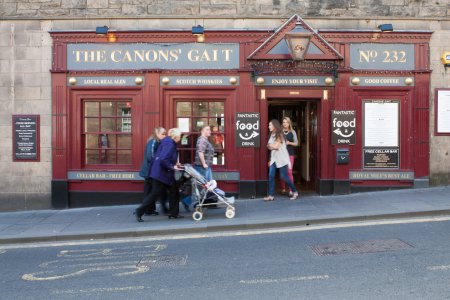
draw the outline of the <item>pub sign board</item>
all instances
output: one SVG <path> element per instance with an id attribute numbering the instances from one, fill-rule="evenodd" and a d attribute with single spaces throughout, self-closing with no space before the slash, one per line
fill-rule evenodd
<path id="1" fill-rule="evenodd" d="M 363 163 L 364 169 L 388 169 L 390 168 L 395 169 L 399 169 L 399 148 L 364 148 Z"/>
<path id="2" fill-rule="evenodd" d="M 39 142 L 40 138 L 39 136 L 40 120 L 39 115 L 12 115 L 13 145 L 13 161 L 40 161 L 40 152 L 39 150 L 40 146 Z"/>
<path id="3" fill-rule="evenodd" d="M 236 143 L 236 147 L 245 147 L 256 148 L 260 147 L 260 112 L 237 112 L 236 115 L 235 131 L 236 133 L 235 137 Z"/>
<path id="4" fill-rule="evenodd" d="M 331 122 L 332 128 L 332 145 L 354 145 L 356 142 L 356 112 L 353 110 L 332 110 Z"/>

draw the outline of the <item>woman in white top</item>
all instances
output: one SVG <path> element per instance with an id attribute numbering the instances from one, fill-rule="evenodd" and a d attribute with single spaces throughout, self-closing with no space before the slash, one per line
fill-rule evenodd
<path id="1" fill-rule="evenodd" d="M 279 169 L 281 178 L 289 187 L 293 193 L 290 199 L 294 200 L 298 198 L 298 194 L 297 190 L 291 180 L 289 179 L 287 170 L 290 168 L 290 160 L 288 152 L 286 147 L 286 143 L 284 135 L 279 120 L 274 119 L 269 122 L 269 127 L 270 135 L 267 147 L 271 151 L 270 155 L 269 168 L 269 185 L 268 196 L 264 198 L 264 201 L 274 201 L 275 183 L 275 178 L 276 170 Z"/>

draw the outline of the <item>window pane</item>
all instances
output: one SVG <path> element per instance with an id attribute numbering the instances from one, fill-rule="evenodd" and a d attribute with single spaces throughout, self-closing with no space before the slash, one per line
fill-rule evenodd
<path id="1" fill-rule="evenodd" d="M 117 116 L 131 116 L 131 102 L 117 102 Z"/>
<path id="2" fill-rule="evenodd" d="M 118 118 L 117 121 L 117 128 L 119 132 L 131 132 L 132 130 L 131 118 Z"/>
<path id="3" fill-rule="evenodd" d="M 107 101 L 102 101 L 101 104 L 101 116 L 115 116 L 115 109 L 116 107 L 115 102 Z"/>
<path id="4" fill-rule="evenodd" d="M 181 131 L 182 132 L 189 132 L 191 131 L 190 126 L 190 118 L 177 118 L 177 126 Z"/>
<path id="5" fill-rule="evenodd" d="M 86 150 L 86 160 L 85 158 L 86 164 L 99 164 L 100 162 L 99 156 L 100 152 L 99 150 Z"/>
<path id="6" fill-rule="evenodd" d="M 85 139 L 85 147 L 88 149 L 94 149 L 99 148 L 99 135 L 95 134 L 86 134 Z"/>
<path id="7" fill-rule="evenodd" d="M 193 115 L 196 116 L 208 116 L 208 102 L 193 102 Z"/>
<path id="8" fill-rule="evenodd" d="M 131 135 L 117 135 L 117 148 L 127 149 L 131 149 L 132 142 L 131 139 Z"/>
<path id="9" fill-rule="evenodd" d="M 131 164 L 132 160 L 132 151 L 130 150 L 118 150 L 117 153 L 117 163 L 120 164 Z"/>
<path id="10" fill-rule="evenodd" d="M 206 118 L 193 118 L 193 122 L 192 127 L 193 125 L 192 131 L 196 132 L 197 131 L 201 131 L 202 126 L 208 125 L 208 119 Z"/>
<path id="11" fill-rule="evenodd" d="M 97 102 L 85 102 L 85 111 L 84 115 L 87 116 L 99 116 L 99 103 Z"/>
<path id="12" fill-rule="evenodd" d="M 211 102 L 210 105 L 210 116 L 220 116 L 224 114 L 224 102 Z"/>
<path id="13" fill-rule="evenodd" d="M 111 118 L 102 118 L 101 121 L 101 131 L 104 132 L 116 132 L 114 124 L 115 120 L 116 119 Z"/>
<path id="14" fill-rule="evenodd" d="M 180 117 L 187 116 L 191 116 L 191 102 L 177 102 L 177 116 Z"/>
<path id="15" fill-rule="evenodd" d="M 179 149 L 185 148 L 186 149 L 195 149 L 196 147 L 196 143 L 197 139 L 199 136 L 199 134 L 183 134 L 181 138 Z"/>
<path id="16" fill-rule="evenodd" d="M 98 132 L 99 130 L 99 119 L 97 118 L 85 118 L 85 132 Z"/>
<path id="17" fill-rule="evenodd" d="M 195 151 L 193 150 L 180 150 L 179 153 L 179 159 L 181 164 L 192 164 L 194 161 L 194 155 Z"/>
<path id="18" fill-rule="evenodd" d="M 106 164 L 115 164 L 117 163 L 116 150 L 101 150 L 101 163 Z"/>

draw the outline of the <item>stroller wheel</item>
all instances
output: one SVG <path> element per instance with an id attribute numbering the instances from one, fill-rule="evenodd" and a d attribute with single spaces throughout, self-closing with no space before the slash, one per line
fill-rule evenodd
<path id="1" fill-rule="evenodd" d="M 195 221 L 199 221 L 202 220 L 203 216 L 203 213 L 201 211 L 197 211 L 195 212 L 194 212 L 192 216 Z"/>
<path id="2" fill-rule="evenodd" d="M 235 214 L 235 209 L 231 207 L 229 207 L 226 209 L 225 216 L 229 219 L 230 219 L 234 218 Z"/>

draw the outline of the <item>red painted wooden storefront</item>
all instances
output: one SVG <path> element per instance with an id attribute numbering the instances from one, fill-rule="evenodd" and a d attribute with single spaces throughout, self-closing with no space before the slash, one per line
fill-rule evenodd
<path id="1" fill-rule="evenodd" d="M 195 45 L 195 38 L 190 31 L 115 31 L 116 43 L 108 43 L 107 37 L 84 31 L 51 31 L 53 40 L 52 91 L 52 151 L 53 173 L 52 187 L 53 203 L 55 208 L 140 202 L 143 188 L 142 180 L 134 175 L 139 171 L 146 141 L 155 126 L 178 127 L 182 121 L 190 123 L 183 154 L 182 163 L 192 162 L 192 146 L 196 136 L 195 126 L 211 121 L 216 122 L 224 138 L 224 164 L 217 163 L 213 168 L 222 190 L 244 197 L 265 196 L 267 183 L 267 128 L 270 117 L 282 112 L 289 112 L 299 117 L 297 126 L 308 149 L 298 151 L 299 184 L 314 192 L 322 194 L 343 193 L 369 189 L 413 187 L 428 182 L 429 168 L 429 46 L 430 32 L 396 32 L 328 30 L 313 31 L 310 47 L 304 62 L 292 63 L 292 58 L 281 51 L 271 52 L 298 23 L 307 31 L 312 29 L 298 17 L 292 17 L 276 31 L 256 30 L 205 30 L 205 45 L 236 44 L 239 50 L 238 67 L 229 69 L 144 68 L 130 69 L 90 68 L 89 59 L 103 61 L 103 57 L 88 56 L 83 70 L 72 70 L 68 65 L 69 45 L 96 45 L 113 44 L 116 49 L 131 45 L 176 44 Z M 399 106 L 399 124 L 398 167 L 383 169 L 363 168 L 364 100 L 393 100 Z M 413 44 L 414 68 L 409 70 L 384 70 L 356 69 L 350 66 L 350 44 Z M 260 112 L 260 148 L 236 147 L 235 126 L 237 112 Z M 356 118 L 356 143 L 347 145 L 332 145 L 331 110 L 354 111 Z M 354 78 L 408 78 L 412 83 L 395 86 L 351 84 Z M 225 84 L 172 84 L 176 78 L 225 79 Z M 269 85 L 269 80 L 280 78 L 300 80 L 317 77 L 313 84 Z M 337 164 L 336 149 L 347 148 L 350 161 L 346 164 Z M 207 105 L 210 111 L 201 116 L 194 115 L 197 108 L 204 112 L 198 105 Z M 113 124 L 107 138 L 102 124 Z M 308 157 L 307 162 L 300 156 L 306 153 Z M 84 85 L 79 83 L 83 79 L 89 78 Z M 115 85 L 114 78 L 122 79 Z M 385 178 L 376 176 L 380 171 Z M 356 176 L 351 179 L 350 172 Z"/>

